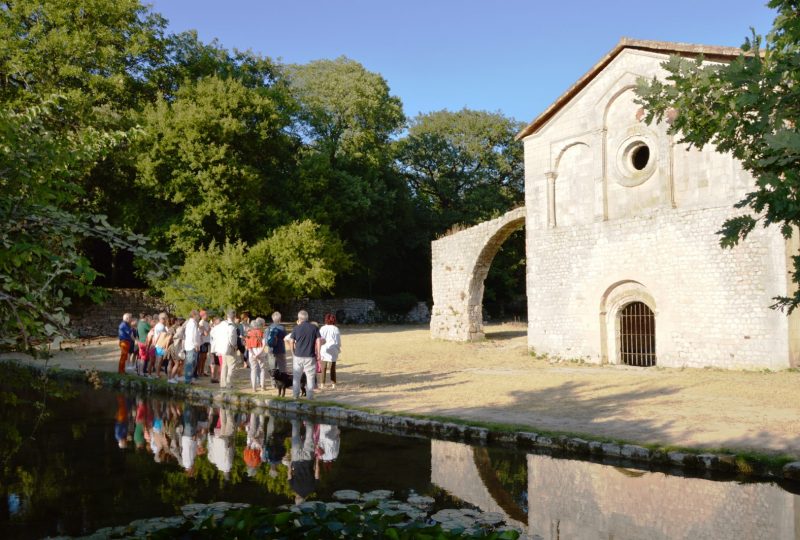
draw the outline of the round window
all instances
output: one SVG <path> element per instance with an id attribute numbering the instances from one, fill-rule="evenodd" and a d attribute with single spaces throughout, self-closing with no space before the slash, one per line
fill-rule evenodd
<path id="1" fill-rule="evenodd" d="M 619 183 L 625 186 L 631 187 L 639 185 L 646 181 L 653 173 L 655 170 L 656 161 L 654 153 L 654 148 L 648 140 L 641 136 L 636 136 L 626 140 L 620 147 L 617 157 L 617 168 L 620 174 Z"/>

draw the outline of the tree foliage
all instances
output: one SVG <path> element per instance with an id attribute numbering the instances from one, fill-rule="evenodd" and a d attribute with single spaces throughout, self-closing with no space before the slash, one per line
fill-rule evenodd
<path id="1" fill-rule="evenodd" d="M 397 142 L 397 159 L 416 199 L 437 217 L 439 233 L 456 223 L 474 224 L 506 211 L 523 200 L 524 180 L 521 145 L 515 143 L 514 138 L 522 124 L 497 113 L 464 109 L 454 112 L 445 110 L 421 115 L 412 120 L 407 136 Z"/>
<path id="2" fill-rule="evenodd" d="M 306 220 L 275 229 L 270 236 L 249 247 L 243 241 L 229 242 L 218 245 L 214 241 L 206 248 L 199 248 L 188 253 L 184 263 L 175 277 L 163 281 L 160 287 L 166 300 L 177 307 L 179 312 L 186 312 L 198 306 L 203 306 L 220 312 L 230 307 L 249 310 L 255 313 L 267 313 L 276 302 L 283 302 L 306 296 L 317 296 L 333 288 L 337 274 L 348 269 L 351 263 L 342 243 L 328 228 Z"/>
<path id="3" fill-rule="evenodd" d="M 800 224 L 800 59 L 800 13 L 795 0 L 771 0 L 768 5 L 779 10 L 772 29 L 764 38 L 754 34 L 742 45 L 739 57 L 726 64 L 708 64 L 701 57 L 694 61 L 672 56 L 663 66 L 668 73 L 666 81 L 640 81 L 638 88 L 639 102 L 647 109 L 647 121 L 660 120 L 666 116 L 671 121 L 670 132 L 679 135 L 681 141 L 700 148 L 710 144 L 721 152 L 730 152 L 755 179 L 755 188 L 736 204 L 744 213 L 726 221 L 719 232 L 722 247 L 734 247 L 761 222 L 763 226 L 777 225 L 785 238 L 791 238 Z M 786 308 L 790 312 L 800 305 L 800 291 L 791 296 L 776 298 L 775 307 Z M 800 255 L 794 255 L 794 281 L 800 284 Z"/>

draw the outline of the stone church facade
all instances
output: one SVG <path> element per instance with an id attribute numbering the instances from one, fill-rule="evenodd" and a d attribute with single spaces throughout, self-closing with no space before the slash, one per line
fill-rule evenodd
<path id="1" fill-rule="evenodd" d="M 667 125 L 647 125 L 633 93 L 638 77 L 666 76 L 660 65 L 673 53 L 693 58 L 700 54 L 709 61 L 727 61 L 739 55 L 739 49 L 623 39 L 618 45 L 518 135 L 525 148 L 525 216 L 527 263 L 528 345 L 537 352 L 598 363 L 671 366 L 779 369 L 799 365 L 798 314 L 790 317 L 769 307 L 773 297 L 792 293 L 788 258 L 797 251 L 797 240 L 787 243 L 775 228 L 759 228 L 735 249 L 721 249 L 717 232 L 726 219 L 738 214 L 733 206 L 753 185 L 753 179 L 732 156 L 718 153 L 713 148 L 691 149 L 667 134 Z M 482 240 L 468 239 L 470 229 L 433 243 L 434 298 L 432 336 L 466 340 L 482 336 L 480 314 L 475 315 L 475 271 L 469 260 L 461 266 L 469 277 L 464 286 L 443 271 L 450 256 L 465 251 L 456 246 L 484 242 L 482 249 L 504 236 L 483 233 Z M 459 297 L 467 299 L 462 320 L 452 325 Z"/>

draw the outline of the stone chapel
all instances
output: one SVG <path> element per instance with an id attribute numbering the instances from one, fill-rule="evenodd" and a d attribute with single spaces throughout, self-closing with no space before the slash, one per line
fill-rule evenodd
<path id="1" fill-rule="evenodd" d="M 702 150 L 690 149 L 667 134 L 667 125 L 647 125 L 633 92 L 639 77 L 666 77 L 661 65 L 671 54 L 727 62 L 740 54 L 740 49 L 624 39 L 551 105 L 518 134 L 525 156 L 525 206 L 498 218 L 433 242 L 433 282 L 432 337 L 464 341 L 482 337 L 482 285 L 495 254 L 510 233 L 524 225 L 526 233 L 528 320 L 528 346 L 540 353 L 592 362 L 641 366 L 751 368 L 780 369 L 800 365 L 799 312 L 790 316 L 769 308 L 775 296 L 791 294 L 790 256 L 798 251 L 797 237 L 787 243 L 776 228 L 757 228 L 734 249 L 721 249 L 717 232 L 725 220 L 741 212 L 732 207 L 755 183 L 735 159 L 708 146 Z"/>

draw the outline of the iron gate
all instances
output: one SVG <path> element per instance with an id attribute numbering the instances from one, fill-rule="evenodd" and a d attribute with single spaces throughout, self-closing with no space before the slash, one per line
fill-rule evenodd
<path id="1" fill-rule="evenodd" d="M 654 314 L 650 308 L 642 302 L 636 301 L 626 305 L 619 311 L 619 356 L 621 364 L 643 367 L 656 366 L 655 321 Z"/>

